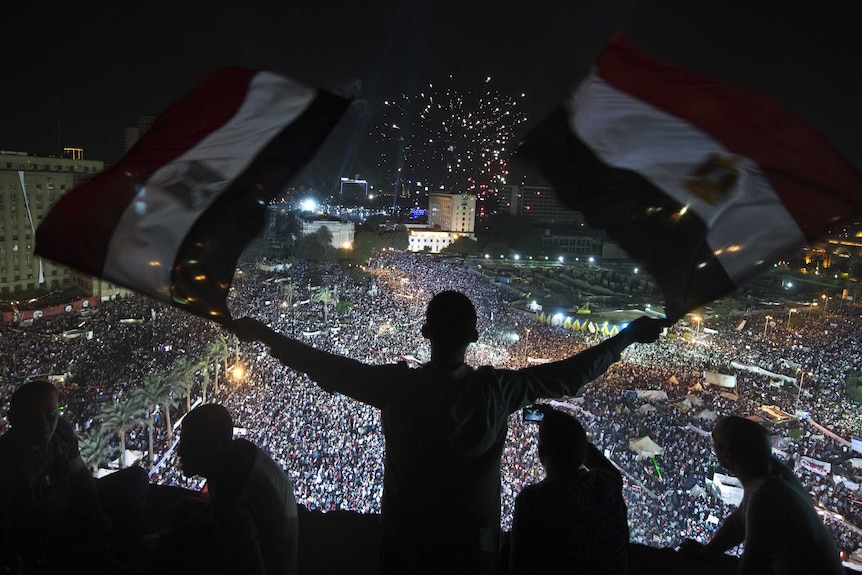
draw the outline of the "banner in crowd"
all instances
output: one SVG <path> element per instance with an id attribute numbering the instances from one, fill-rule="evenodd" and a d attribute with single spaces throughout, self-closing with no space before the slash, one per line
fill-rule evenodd
<path id="1" fill-rule="evenodd" d="M 684 428 L 694 432 L 704 437 L 711 437 L 711 433 L 704 430 L 690 423 Z"/>
<path id="2" fill-rule="evenodd" d="M 723 374 L 716 372 L 706 371 L 703 372 L 704 382 L 721 387 L 728 388 L 732 388 L 736 387 L 737 381 L 736 375 L 730 374 Z"/>
<path id="3" fill-rule="evenodd" d="M 806 421 L 811 425 L 820 431 L 825 435 L 833 439 L 842 445 L 852 448 L 853 447 L 852 442 L 847 440 L 831 431 L 810 418 L 807 418 Z"/>
<path id="4" fill-rule="evenodd" d="M 574 331 L 588 331 L 593 334 L 598 333 L 607 336 L 613 336 L 618 334 L 622 328 L 618 325 L 613 325 L 608 322 L 604 322 L 600 324 L 587 319 L 580 320 L 567 316 L 564 317 L 560 314 L 546 314 L 543 312 L 535 314 L 536 319 L 541 323 Z"/>
<path id="5" fill-rule="evenodd" d="M 645 399 L 649 401 L 660 400 L 667 400 L 668 396 L 666 391 L 658 389 L 643 390 L 635 390 L 639 399 Z"/>
<path id="6" fill-rule="evenodd" d="M 852 481 L 845 477 L 837 474 L 833 476 L 833 481 L 835 484 L 842 483 L 848 489 L 852 491 L 858 491 L 860 487 L 860 484 Z"/>
<path id="7" fill-rule="evenodd" d="M 98 301 L 98 297 L 90 297 L 63 304 L 50 306 L 32 310 L 22 310 L 4 311 L 2 315 L 4 323 L 17 323 L 51 317 L 66 314 L 72 314 L 87 309 L 96 308 Z"/>
<path id="8" fill-rule="evenodd" d="M 732 360 L 731 366 L 736 369 L 740 369 L 767 376 L 775 380 L 781 380 L 796 383 L 797 379 L 794 377 L 772 372 L 755 366 L 743 364 L 733 361 Z"/>
<path id="9" fill-rule="evenodd" d="M 766 414 L 767 418 L 774 423 L 778 423 L 795 418 L 792 414 L 786 412 L 777 406 L 773 405 L 761 405 L 760 410 Z"/>
<path id="10" fill-rule="evenodd" d="M 827 462 L 822 461 L 806 456 L 801 456 L 798 465 L 799 467 L 815 473 L 822 476 L 825 476 L 831 473 L 831 464 Z"/>

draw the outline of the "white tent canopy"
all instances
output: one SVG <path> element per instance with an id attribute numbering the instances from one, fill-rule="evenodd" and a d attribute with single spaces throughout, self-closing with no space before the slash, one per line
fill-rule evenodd
<path id="1" fill-rule="evenodd" d="M 687 398 L 674 404 L 673 404 L 675 408 L 684 413 L 686 413 L 692 409 L 692 405 Z"/>
<path id="2" fill-rule="evenodd" d="M 693 497 L 706 498 L 707 494 L 705 490 L 699 485 L 695 485 L 687 492 Z"/>
<path id="3" fill-rule="evenodd" d="M 700 396 L 693 394 L 690 394 L 686 395 L 686 400 L 690 402 L 690 404 L 694 406 L 698 406 L 702 404 L 704 402 L 703 401 Z"/>
<path id="4" fill-rule="evenodd" d="M 656 400 L 667 400 L 668 397 L 666 392 L 662 390 L 636 390 L 637 395 L 639 399 L 645 399 L 649 401 Z"/>
<path id="5" fill-rule="evenodd" d="M 653 405 L 649 404 L 645 404 L 641 406 L 640 406 L 638 410 L 641 414 L 645 414 L 647 413 L 656 411 L 656 409 Z"/>
<path id="6" fill-rule="evenodd" d="M 716 413 L 708 409 L 704 409 L 696 414 L 694 417 L 699 419 L 703 419 L 709 421 L 714 421 L 717 417 Z"/>
<path id="7" fill-rule="evenodd" d="M 629 448 L 643 458 L 651 457 L 657 455 L 661 455 L 663 452 L 663 448 L 654 442 L 649 436 L 632 439 L 629 440 Z"/>

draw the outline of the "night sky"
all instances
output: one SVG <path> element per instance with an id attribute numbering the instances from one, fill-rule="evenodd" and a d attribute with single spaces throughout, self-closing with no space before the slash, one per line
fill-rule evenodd
<path id="1" fill-rule="evenodd" d="M 0 40 L 0 95 L 0 149 L 55 154 L 64 146 L 84 147 L 86 158 L 114 162 L 122 153 L 124 127 L 136 125 L 139 115 L 156 115 L 215 67 L 234 65 L 285 72 L 311 84 L 354 95 L 356 102 L 306 172 L 309 180 L 367 173 L 377 152 L 371 133 L 380 116 L 382 100 L 400 93 L 413 93 L 452 74 L 454 83 L 470 90 L 491 75 L 497 90 L 526 94 L 522 104 L 528 120 L 516 128 L 518 137 L 563 101 L 582 77 L 611 34 L 622 25 L 645 21 L 657 52 L 685 43 L 684 59 L 707 54 L 747 82 L 784 74 L 769 87 L 796 95 L 799 106 L 819 109 L 813 116 L 837 127 L 833 139 L 860 158 L 858 86 L 862 81 L 862 21 L 858 0 L 762 2 L 766 8 L 753 16 L 745 13 L 750 2 L 723 3 L 671 0 L 626 0 L 495 2 L 461 0 L 222 2 L 152 0 L 134 9 L 129 2 L 85 1 L 14 2 L 4 8 L 4 25 Z M 755 55 L 757 45 L 771 47 L 760 62 Z M 845 109 L 855 110 L 852 118 L 840 121 Z"/>
<path id="2" fill-rule="evenodd" d="M 523 103 L 529 119 L 536 120 L 562 101 L 612 32 L 629 19 L 631 1 L 551 2 L 380 1 L 248 2 L 182 2 L 155 0 L 138 9 L 125 2 L 51 2 L 15 7 L 0 37 L 4 68 L 0 77 L 0 149 L 54 154 L 62 146 L 84 147 L 86 158 L 116 161 L 122 153 L 124 127 L 136 125 L 138 116 L 157 114 L 188 90 L 206 72 L 219 66 L 236 65 L 281 71 L 318 86 L 354 94 L 358 101 L 319 155 L 317 164 L 360 170 L 374 143 L 364 136 L 374 127 L 382 100 L 399 93 L 411 93 L 452 73 L 453 81 L 469 88 L 492 75 L 497 89 L 528 94 Z"/>

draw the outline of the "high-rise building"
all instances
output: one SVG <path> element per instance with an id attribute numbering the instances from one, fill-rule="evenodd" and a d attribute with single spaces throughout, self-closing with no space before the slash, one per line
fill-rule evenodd
<path id="1" fill-rule="evenodd" d="M 157 116 L 140 116 L 137 127 L 129 127 L 125 128 L 124 145 L 124 152 L 128 152 L 134 145 L 152 126 Z"/>
<path id="2" fill-rule="evenodd" d="M 429 196 L 428 227 L 436 230 L 438 226 L 441 231 L 457 232 L 465 234 L 472 234 L 475 230 L 476 206 L 476 195 L 466 193 L 454 194 L 439 192 L 431 192 Z"/>
<path id="3" fill-rule="evenodd" d="M 579 225 L 583 223 L 583 217 L 581 213 L 566 206 L 560 201 L 554 188 L 541 186 L 519 185 L 508 185 L 502 187 L 499 196 L 499 210 L 514 215 L 528 217 L 532 222 L 550 224 L 574 224 Z"/>
<path id="4" fill-rule="evenodd" d="M 20 152 L 0 151 L 0 296 L 42 288 L 60 289 L 72 286 L 75 281 L 75 274 L 68 268 L 34 255 L 35 231 L 54 203 L 68 191 L 104 169 L 104 161 L 84 160 L 82 151 L 76 151 L 70 158 L 35 156 Z"/>

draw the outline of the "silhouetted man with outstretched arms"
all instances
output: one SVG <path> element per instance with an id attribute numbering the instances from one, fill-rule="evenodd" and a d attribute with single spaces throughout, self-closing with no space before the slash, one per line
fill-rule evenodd
<path id="1" fill-rule="evenodd" d="M 458 291 L 445 291 L 435 295 L 428 305 L 422 335 L 431 342 L 431 361 L 413 370 L 407 364 L 371 365 L 315 349 L 299 341 L 273 332 L 269 327 L 248 317 L 234 321 L 230 328 L 242 341 L 261 341 L 270 348 L 270 354 L 291 368 L 305 373 L 324 390 L 340 393 L 380 409 L 386 441 L 384 484 L 381 513 L 384 539 L 380 565 L 384 573 L 492 573 L 497 567 L 500 534 L 501 460 L 510 414 L 540 398 L 555 398 L 576 393 L 583 385 L 604 373 L 630 343 L 655 341 L 666 323 L 644 317 L 636 320 L 616 336 L 567 359 L 517 370 L 506 370 L 485 366 L 474 369 L 464 363 L 467 347 L 478 339 L 476 311 L 470 299 Z"/>

